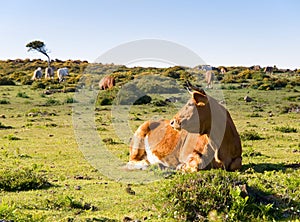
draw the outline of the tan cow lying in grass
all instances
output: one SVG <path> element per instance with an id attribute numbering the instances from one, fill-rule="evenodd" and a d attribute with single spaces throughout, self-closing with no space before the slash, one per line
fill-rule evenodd
<path id="1" fill-rule="evenodd" d="M 203 135 L 190 133 L 184 130 L 178 131 L 172 128 L 169 120 L 162 120 L 158 121 L 146 121 L 137 129 L 131 141 L 130 148 L 130 160 L 127 164 L 127 169 L 146 169 L 149 165 L 156 164 L 160 165 L 160 167 L 165 167 L 192 172 L 197 171 L 201 169 L 216 168 L 222 167 L 219 161 L 213 157 L 214 153 L 211 146 L 207 135 Z"/>
<path id="2" fill-rule="evenodd" d="M 232 171 L 240 169 L 242 165 L 242 150 L 240 138 L 233 121 L 228 111 L 214 99 L 206 94 L 203 90 L 192 86 L 191 98 L 183 108 L 176 114 L 171 122 L 172 127 L 177 130 L 185 130 L 191 133 L 198 133 L 201 135 L 207 135 L 209 142 L 213 148 L 213 150 L 216 150 L 215 157 L 218 163 L 220 163 L 224 169 Z"/>

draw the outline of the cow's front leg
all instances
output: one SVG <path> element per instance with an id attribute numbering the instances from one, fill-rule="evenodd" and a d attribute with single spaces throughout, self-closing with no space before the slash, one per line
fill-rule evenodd
<path id="1" fill-rule="evenodd" d="M 199 153 L 194 151 L 192 154 L 190 154 L 186 161 L 186 162 L 179 164 L 176 169 L 185 172 L 197 172 L 199 170 L 199 166 L 200 166 L 202 161 Z"/>

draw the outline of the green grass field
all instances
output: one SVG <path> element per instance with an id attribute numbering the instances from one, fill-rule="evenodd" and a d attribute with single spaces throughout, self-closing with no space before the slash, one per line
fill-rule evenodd
<path id="1" fill-rule="evenodd" d="M 86 152 L 78 148 L 72 118 L 74 114 L 72 99 L 74 93 L 57 93 L 50 95 L 43 95 L 43 89 L 33 89 L 28 85 L 18 85 L 14 86 L 0 86 L 0 214 L 0 219 L 19 221 L 121 221 L 127 217 L 138 220 L 157 221 L 177 221 L 181 219 L 171 211 L 166 213 L 167 205 L 174 201 L 162 197 L 173 180 L 173 176 L 148 183 L 134 183 L 130 185 L 110 179 L 97 166 L 97 156 L 93 159 L 85 158 Z M 300 220 L 300 142 L 299 138 L 300 124 L 299 113 L 291 109 L 300 102 L 299 86 L 268 91 L 249 88 L 237 89 L 235 83 L 226 83 L 206 92 L 211 95 L 224 100 L 242 138 L 243 154 L 243 169 L 237 173 L 222 172 L 225 177 L 234 174 L 246 181 L 247 185 L 263 192 L 261 205 L 270 206 L 275 213 L 271 214 L 264 208 L 259 216 L 249 213 L 251 221 L 271 220 L 273 215 L 276 220 Z M 128 143 L 118 137 L 120 129 L 115 128 L 118 121 L 112 112 L 113 106 L 93 106 L 95 129 L 109 153 L 125 163 L 129 157 Z M 182 104 L 159 106 L 152 104 L 124 107 L 129 126 L 132 132 L 125 132 L 130 135 L 144 120 L 160 118 L 171 118 Z M 225 216 L 211 209 L 210 220 L 224 221 Z M 247 104 L 243 99 L 246 94 L 255 100 Z M 228 221 L 235 221 L 234 213 L 228 216 Z M 236 208 L 235 214 L 243 212 L 240 208 Z M 206 172 L 200 172 L 198 177 L 205 176 Z M 97 151 L 98 147 L 92 147 Z M 122 106 L 116 108 L 121 110 Z"/>

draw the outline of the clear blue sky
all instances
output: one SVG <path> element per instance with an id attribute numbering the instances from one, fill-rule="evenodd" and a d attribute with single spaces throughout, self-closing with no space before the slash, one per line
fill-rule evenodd
<path id="1" fill-rule="evenodd" d="M 47 59 L 39 53 L 27 52 L 25 45 L 32 40 L 42 40 L 51 51 L 50 57 L 61 59 L 78 59 L 92 61 L 108 50 L 123 43 L 141 39 L 147 39 L 152 38 L 172 41 L 182 45 L 196 52 L 206 63 L 214 65 L 250 65 L 259 64 L 263 66 L 270 65 L 276 65 L 282 68 L 300 68 L 300 1 L 296 0 L 183 0 L 97 0 L 87 1 L 51 0 L 47 1 L 29 0 L 11 0 L 9 1 L 1 1 L 0 10 L 0 59 L 33 58 Z"/>

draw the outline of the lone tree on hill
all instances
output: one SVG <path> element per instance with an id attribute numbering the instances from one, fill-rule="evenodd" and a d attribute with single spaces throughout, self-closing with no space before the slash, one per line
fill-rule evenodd
<path id="1" fill-rule="evenodd" d="M 29 51 L 35 50 L 45 55 L 46 56 L 47 56 L 48 61 L 47 61 L 48 63 L 48 67 L 50 67 L 50 60 L 51 62 L 49 55 L 48 56 L 49 51 L 46 47 L 45 43 L 41 41 L 37 40 L 36 40 L 34 41 L 33 41 L 27 44 L 26 47 L 28 48 L 28 52 Z"/>

